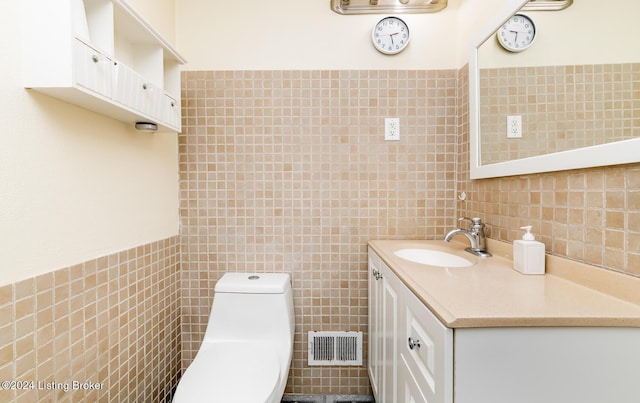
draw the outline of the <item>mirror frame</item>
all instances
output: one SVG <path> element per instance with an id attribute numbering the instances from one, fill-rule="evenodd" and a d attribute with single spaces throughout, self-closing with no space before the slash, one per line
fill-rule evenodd
<path id="1" fill-rule="evenodd" d="M 529 0 L 507 0 L 504 6 L 495 16 L 472 44 L 469 57 L 469 111 L 470 179 L 477 179 L 520 175 L 603 166 L 640 162 L 640 138 L 626 140 L 576 149 L 496 163 L 481 165 L 481 161 L 479 101 L 479 74 L 478 49 L 484 42 L 493 36 L 497 28 L 506 21 L 526 4 Z"/>

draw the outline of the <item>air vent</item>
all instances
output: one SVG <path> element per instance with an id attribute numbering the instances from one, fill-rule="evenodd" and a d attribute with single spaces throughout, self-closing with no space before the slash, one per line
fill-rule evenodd
<path id="1" fill-rule="evenodd" d="M 308 334 L 308 366 L 358 366 L 362 365 L 362 332 L 324 332 L 310 331 Z"/>

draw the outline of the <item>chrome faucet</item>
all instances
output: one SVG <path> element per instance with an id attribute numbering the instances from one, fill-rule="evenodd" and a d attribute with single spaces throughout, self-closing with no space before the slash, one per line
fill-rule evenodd
<path id="1" fill-rule="evenodd" d="M 465 251 L 481 257 L 490 257 L 491 255 L 486 248 L 486 244 L 485 225 L 480 218 L 472 218 L 462 217 L 457 220 L 460 221 L 470 221 L 471 223 L 469 230 L 467 230 L 460 228 L 456 228 L 448 232 L 444 237 L 444 241 L 450 242 L 453 237 L 460 234 L 465 236 L 470 242 L 470 247 L 465 248 Z"/>

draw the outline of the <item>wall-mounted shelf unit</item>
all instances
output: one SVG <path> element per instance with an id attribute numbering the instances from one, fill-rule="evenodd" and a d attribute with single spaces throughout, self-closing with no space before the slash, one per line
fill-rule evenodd
<path id="1" fill-rule="evenodd" d="M 137 122 L 148 122 L 157 124 L 160 130 L 181 132 L 180 91 L 180 66 L 186 62 L 169 43 L 123 0 L 21 0 L 23 15 L 23 58 L 24 86 L 45 94 L 133 125 Z"/>

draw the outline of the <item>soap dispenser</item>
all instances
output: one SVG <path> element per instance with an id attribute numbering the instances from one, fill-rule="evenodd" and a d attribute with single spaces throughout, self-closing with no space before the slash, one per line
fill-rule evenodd
<path id="1" fill-rule="evenodd" d="M 525 226 L 520 228 L 526 231 L 521 240 L 516 240 L 513 244 L 513 253 L 514 269 L 524 274 L 545 274 L 545 247 L 543 243 L 535 240 L 535 236 L 531 232 L 532 226 Z"/>

